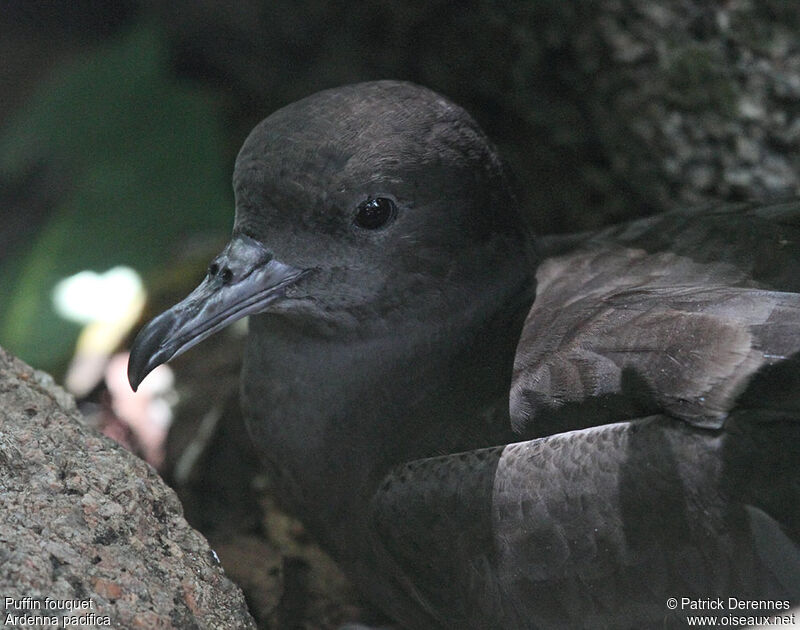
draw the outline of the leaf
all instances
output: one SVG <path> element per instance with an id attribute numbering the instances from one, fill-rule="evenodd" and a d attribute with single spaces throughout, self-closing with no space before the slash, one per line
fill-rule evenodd
<path id="1" fill-rule="evenodd" d="M 37 163 L 56 163 L 71 176 L 43 230 L 26 246 L 22 246 L 0 266 L 0 343 L 28 362 L 48 370 L 66 364 L 78 331 L 75 326 L 59 319 L 52 309 L 51 292 L 57 281 L 86 268 L 101 272 L 120 264 L 131 266 L 147 277 L 174 256 L 188 236 L 200 232 L 224 232 L 230 229 L 233 205 L 217 103 L 208 93 L 180 84 L 169 75 L 165 40 L 157 29 L 145 23 L 131 33 L 55 70 L 16 118 L 0 134 L 0 180 L 15 178 Z"/>

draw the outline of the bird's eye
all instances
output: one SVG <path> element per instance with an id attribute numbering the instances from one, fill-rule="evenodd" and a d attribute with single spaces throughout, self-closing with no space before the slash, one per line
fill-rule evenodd
<path id="1" fill-rule="evenodd" d="M 354 222 L 358 227 L 369 230 L 374 230 L 380 228 L 389 222 L 396 215 L 396 205 L 391 199 L 383 197 L 378 197 L 369 199 L 361 203 L 358 207 L 358 211 L 355 217 Z"/>

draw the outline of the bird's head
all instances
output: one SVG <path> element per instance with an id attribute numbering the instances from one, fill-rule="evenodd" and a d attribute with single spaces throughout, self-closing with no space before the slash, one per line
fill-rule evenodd
<path id="1" fill-rule="evenodd" d="M 232 242 L 210 264 L 206 278 L 187 298 L 149 323 L 139 334 L 132 348 L 128 374 L 134 389 L 151 370 L 238 319 L 256 313 L 289 319 L 317 334 L 358 335 L 380 330 L 391 334 L 392 324 L 412 317 L 423 319 L 432 313 L 468 310 L 481 293 L 494 300 L 527 278 L 527 238 L 506 173 L 496 151 L 472 118 L 462 109 L 432 91 L 406 82 L 382 81 L 342 87 L 318 93 L 275 112 L 252 130 L 237 157 L 233 181 L 237 204 Z"/>

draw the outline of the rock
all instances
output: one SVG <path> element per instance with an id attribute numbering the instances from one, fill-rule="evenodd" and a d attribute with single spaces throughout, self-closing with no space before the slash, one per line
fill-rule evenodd
<path id="1" fill-rule="evenodd" d="M 72 400 L 48 375 L 34 370 L 0 348 L 0 490 L 3 496 L 3 508 L 0 512 L 0 587 L 3 622 L 26 616 L 25 625 L 38 625 L 31 616 L 82 616 L 99 627 L 106 625 L 129 628 L 255 628 L 241 592 L 225 575 L 207 541 L 186 523 L 176 494 L 164 484 L 151 467 L 86 425 Z"/>

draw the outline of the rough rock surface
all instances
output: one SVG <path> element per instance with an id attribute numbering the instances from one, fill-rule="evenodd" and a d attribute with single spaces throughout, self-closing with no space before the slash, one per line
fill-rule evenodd
<path id="1" fill-rule="evenodd" d="M 107 621 L 117 628 L 254 628 L 242 594 L 226 576 L 204 538 L 186 523 L 177 497 L 148 465 L 84 424 L 71 397 L 53 383 L 49 375 L 35 371 L 0 348 L 0 553 L 0 603 L 4 622 L 8 615 L 95 615 L 98 628 Z M 74 610 L 63 609 L 71 601 Z"/>

